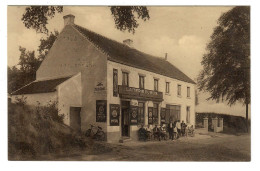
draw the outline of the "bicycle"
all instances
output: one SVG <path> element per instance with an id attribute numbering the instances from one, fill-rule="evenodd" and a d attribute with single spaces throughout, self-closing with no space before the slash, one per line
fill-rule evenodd
<path id="1" fill-rule="evenodd" d="M 91 124 L 90 123 L 91 128 L 86 131 L 85 136 L 87 137 L 91 137 L 91 138 L 96 140 L 99 141 L 105 141 L 105 134 L 103 130 L 102 132 L 102 128 L 99 126 L 98 125 L 97 128 L 98 128 L 96 133 L 94 133 L 93 128 L 95 128 L 96 126 L 95 126 Z"/>

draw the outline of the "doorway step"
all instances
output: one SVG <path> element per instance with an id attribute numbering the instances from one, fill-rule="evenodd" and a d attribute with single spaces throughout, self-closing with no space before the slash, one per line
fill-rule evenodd
<path id="1" fill-rule="evenodd" d="M 126 136 L 122 136 L 119 141 L 119 143 L 122 143 L 131 141 L 131 138 Z"/>

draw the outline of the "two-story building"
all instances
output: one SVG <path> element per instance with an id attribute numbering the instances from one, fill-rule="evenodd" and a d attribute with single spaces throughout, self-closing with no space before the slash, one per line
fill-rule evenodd
<path id="1" fill-rule="evenodd" d="M 117 141 L 123 137 L 137 138 L 137 131 L 140 125 L 158 125 L 162 123 L 168 123 L 170 119 L 175 120 L 184 120 L 186 123 L 195 124 L 195 83 L 187 76 L 166 59 L 149 55 L 139 51 L 132 47 L 132 41 L 128 39 L 121 43 L 108 38 L 75 24 L 73 15 L 68 15 L 63 17 L 65 26 L 56 40 L 37 72 L 35 81 L 12 93 L 12 98 L 26 96 L 28 104 L 35 105 L 38 103 L 45 105 L 51 101 L 57 101 L 60 114 L 64 114 L 64 123 L 79 131 L 86 131 L 90 124 L 101 126 L 106 133 L 108 141 Z"/>

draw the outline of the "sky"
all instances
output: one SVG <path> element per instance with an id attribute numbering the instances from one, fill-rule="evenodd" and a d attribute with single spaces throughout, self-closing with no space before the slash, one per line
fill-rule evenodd
<path id="1" fill-rule="evenodd" d="M 150 19 L 146 21 L 139 20 L 139 26 L 136 30 L 135 34 L 128 33 L 127 31 L 123 32 L 116 29 L 109 7 L 65 6 L 62 14 L 58 14 L 48 22 L 47 28 L 51 31 L 57 30 L 60 32 L 64 27 L 63 16 L 69 14 L 75 15 L 75 23 L 102 35 L 120 42 L 128 38 L 132 39 L 134 48 L 149 54 L 160 57 L 164 57 L 166 52 L 168 56 L 167 60 L 177 67 L 192 79 L 195 80 L 202 68 L 200 63 L 205 52 L 205 48 L 210 39 L 210 37 L 213 32 L 214 27 L 216 27 L 218 18 L 225 12 L 231 9 L 231 6 L 211 7 L 194 7 L 190 6 L 182 7 L 171 7 L 173 6 L 162 7 L 148 6 Z M 38 33 L 34 30 L 25 28 L 21 20 L 22 15 L 25 10 L 26 6 L 9 6 L 7 15 L 8 23 L 7 32 L 8 30 L 8 66 L 12 66 L 17 65 L 19 58 L 19 46 L 25 47 L 28 50 L 33 50 L 37 52 L 41 37 L 45 37 L 46 35 Z M 238 103 L 234 106 L 230 107 L 223 103 L 217 103 L 205 100 L 210 94 L 199 92 L 199 105 L 195 108 L 199 112 L 208 112 L 229 113 L 233 115 L 238 115 L 245 116 L 245 107 Z"/>

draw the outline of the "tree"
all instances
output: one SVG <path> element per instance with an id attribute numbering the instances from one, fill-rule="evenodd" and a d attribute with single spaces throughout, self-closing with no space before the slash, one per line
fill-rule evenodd
<path id="1" fill-rule="evenodd" d="M 211 40 L 207 47 L 207 53 L 203 57 L 202 63 L 203 69 L 200 73 L 198 79 L 199 90 L 202 91 L 203 90 L 208 92 L 212 95 L 208 99 L 216 100 L 217 102 L 222 101 L 227 101 L 229 105 L 232 105 L 239 101 L 246 105 L 246 119 L 248 125 L 248 106 L 250 103 L 250 7 L 238 6 L 240 7 L 235 7 L 221 16 L 218 21 L 218 24 L 211 36 Z"/>
<path id="2" fill-rule="evenodd" d="M 41 38 L 40 41 L 40 45 L 38 46 L 39 56 L 37 57 L 35 56 L 35 52 L 26 50 L 26 48 L 20 47 L 19 46 L 20 56 L 18 65 L 18 69 L 16 66 L 10 67 L 8 67 L 8 93 L 10 93 L 33 81 L 36 79 L 36 72 L 38 69 L 41 63 L 48 53 L 48 52 L 52 46 L 56 39 L 60 32 L 56 31 L 55 30 L 53 34 L 52 32 L 45 38 Z"/>
<path id="3" fill-rule="evenodd" d="M 48 33 L 48 30 L 46 26 L 48 24 L 48 20 L 54 17 L 56 13 L 60 13 L 63 12 L 63 6 L 31 6 L 26 8 L 21 20 L 22 20 L 26 28 L 32 28 L 36 30 L 36 32 L 43 33 Z"/>
<path id="4" fill-rule="evenodd" d="M 134 33 L 136 28 L 140 25 L 137 22 L 136 18 L 140 18 L 145 21 L 149 19 L 149 12 L 147 8 L 148 7 L 140 6 L 112 6 L 111 8 L 110 6 L 111 14 L 114 18 L 116 28 L 122 31 L 128 30 L 130 32 Z M 48 24 L 48 20 L 54 17 L 56 13 L 62 13 L 63 11 L 63 6 L 31 6 L 26 8 L 21 20 L 22 20 L 25 25 L 26 28 L 32 28 L 41 33 L 48 33 L 48 30 L 46 26 Z"/>

